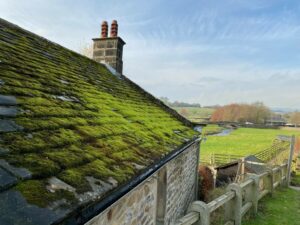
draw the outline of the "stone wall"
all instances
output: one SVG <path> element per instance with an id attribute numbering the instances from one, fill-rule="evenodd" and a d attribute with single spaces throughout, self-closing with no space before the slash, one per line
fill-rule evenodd
<path id="1" fill-rule="evenodd" d="M 168 225 L 175 221 L 184 215 L 188 207 L 196 198 L 196 188 L 198 157 L 198 153 L 199 145 L 195 144 L 192 146 L 178 157 L 170 162 L 166 165 L 167 169 L 167 184 L 166 207 L 165 220 L 164 224 Z"/>
<path id="2" fill-rule="evenodd" d="M 156 207 L 157 179 L 154 177 L 150 177 L 147 181 L 133 190 L 122 198 L 117 202 L 102 213 L 91 220 L 85 225 L 155 225 L 156 217 Z"/>
<path id="3" fill-rule="evenodd" d="M 199 148 L 199 143 L 195 143 L 174 159 L 169 162 L 156 173 L 149 178 L 99 215 L 95 217 L 85 225 L 159 225 L 157 224 L 169 225 L 182 216 L 183 216 L 191 202 L 195 201 L 197 192 L 196 188 Z"/>

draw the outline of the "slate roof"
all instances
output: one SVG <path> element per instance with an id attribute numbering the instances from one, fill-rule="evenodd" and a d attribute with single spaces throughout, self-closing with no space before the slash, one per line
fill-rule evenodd
<path id="1" fill-rule="evenodd" d="M 110 73 L 105 66 L 0 19 L 0 225 L 26 225 L 37 224 L 41 225 L 56 223 L 82 206 L 98 202 L 118 191 L 121 186 L 127 183 L 179 147 L 185 145 L 197 135 L 184 119 L 125 77 L 118 77 Z"/>

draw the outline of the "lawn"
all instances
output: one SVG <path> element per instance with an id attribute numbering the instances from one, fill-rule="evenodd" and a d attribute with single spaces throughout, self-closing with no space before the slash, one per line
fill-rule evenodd
<path id="1" fill-rule="evenodd" d="M 202 134 L 204 135 L 208 135 L 220 133 L 221 131 L 225 129 L 225 128 L 219 126 L 215 124 L 208 124 L 207 126 L 203 127 Z"/>
<path id="2" fill-rule="evenodd" d="M 300 225 L 300 191 L 284 188 L 286 189 L 277 189 L 274 193 L 273 197 L 266 197 L 262 199 L 259 203 L 259 212 L 255 218 L 245 219 L 241 225 Z"/>
<path id="3" fill-rule="evenodd" d="M 277 135 L 294 135 L 292 134 L 300 135 L 300 131 L 273 129 L 266 129 L 244 128 L 240 128 L 235 130 L 227 136 L 206 136 L 206 140 L 202 142 L 201 147 L 201 155 L 208 155 L 212 153 L 221 154 L 226 154 L 247 155 L 251 154 L 256 153 L 270 147 L 273 141 Z"/>
<path id="4" fill-rule="evenodd" d="M 209 118 L 215 110 L 214 108 L 210 108 L 194 107 L 174 107 L 175 110 L 180 113 L 185 112 L 183 116 L 184 116 L 190 120 L 194 122 L 200 122 L 204 121 L 204 118 Z"/>

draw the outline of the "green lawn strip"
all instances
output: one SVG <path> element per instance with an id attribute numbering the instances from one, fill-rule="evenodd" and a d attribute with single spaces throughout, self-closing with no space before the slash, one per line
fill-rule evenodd
<path id="1" fill-rule="evenodd" d="M 256 153 L 270 147 L 277 135 L 292 135 L 294 134 L 299 136 L 300 132 L 284 130 L 276 129 L 266 129 L 244 128 L 240 128 L 233 131 L 230 135 L 226 136 L 207 136 L 206 141 L 202 142 L 201 147 L 201 156 L 210 155 L 211 153 L 220 154 L 224 154 L 247 155 Z"/>
<path id="2" fill-rule="evenodd" d="M 273 197 L 266 197 L 259 202 L 259 208 L 257 216 L 249 218 L 247 218 L 243 221 L 242 225 L 299 225 L 300 219 L 300 191 L 289 189 L 279 189 L 275 191 L 275 192 Z"/>

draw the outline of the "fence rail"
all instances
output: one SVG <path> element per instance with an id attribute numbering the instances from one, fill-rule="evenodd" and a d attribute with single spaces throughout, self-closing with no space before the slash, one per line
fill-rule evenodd
<path id="1" fill-rule="evenodd" d="M 211 214 L 220 207 L 225 206 L 225 213 L 224 217 L 226 222 L 223 224 L 228 225 L 232 224 L 237 225 L 241 225 L 242 217 L 251 210 L 253 213 L 257 213 L 258 203 L 265 195 L 273 193 L 275 188 L 276 188 L 280 185 L 284 186 L 288 185 L 288 163 L 286 163 L 271 169 L 261 175 L 252 174 L 248 174 L 248 180 L 240 184 L 235 183 L 231 184 L 227 187 L 227 192 L 211 202 L 207 203 L 200 201 L 196 201 L 192 203 L 189 209 L 189 213 L 177 221 L 172 225 L 210 225 L 210 220 Z"/>
<path id="2" fill-rule="evenodd" d="M 289 141 L 285 140 L 280 140 L 284 143 L 279 143 L 269 148 L 259 152 L 253 155 L 255 156 L 259 159 L 265 162 L 266 162 L 272 159 L 277 155 L 282 152 L 289 149 L 290 143 Z"/>
<path id="3" fill-rule="evenodd" d="M 225 194 L 208 203 L 200 201 L 196 201 L 192 203 L 188 211 L 189 213 L 174 223 L 173 225 L 210 225 L 211 214 L 224 205 L 225 213 L 224 212 L 225 225 L 241 225 L 242 218 L 247 212 L 252 211 L 253 214 L 256 214 L 258 209 L 258 204 L 261 199 L 268 194 L 272 194 L 279 185 L 287 187 L 289 185 L 290 181 L 291 166 L 294 153 L 295 135 L 289 138 L 289 142 L 290 149 L 288 162 L 273 168 L 266 168 L 266 172 L 258 175 L 256 174 L 246 174 L 247 179 L 242 183 L 233 183 L 228 186 Z"/>
<path id="4" fill-rule="evenodd" d="M 270 147 L 254 154 L 253 155 L 264 162 L 268 162 L 274 158 L 279 154 L 284 151 L 289 149 L 291 138 L 290 136 L 279 135 L 276 139 L 280 141 L 279 142 L 274 144 Z M 224 154 L 213 154 L 215 153 L 208 155 L 201 158 L 201 163 L 217 166 L 224 165 L 232 162 L 237 161 L 246 156 L 242 155 Z"/>

